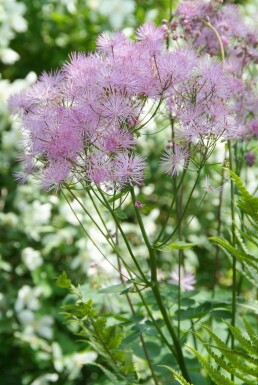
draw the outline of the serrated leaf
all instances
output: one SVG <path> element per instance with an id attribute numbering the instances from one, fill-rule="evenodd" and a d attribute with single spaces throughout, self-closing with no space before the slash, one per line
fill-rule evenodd
<path id="1" fill-rule="evenodd" d="M 182 385 L 193 385 L 191 384 L 185 380 L 183 376 L 178 372 L 175 370 L 171 368 L 166 365 L 158 365 L 161 367 L 168 369 L 173 375 L 176 380 Z"/>
<path id="2" fill-rule="evenodd" d="M 250 194 L 246 188 L 245 188 L 243 183 L 240 177 L 230 170 L 228 170 L 230 174 L 232 180 L 233 180 L 237 187 L 241 196 L 240 197 L 237 202 L 238 207 L 246 214 L 250 216 L 255 222 L 258 222 L 258 198 Z"/>
<path id="3" fill-rule="evenodd" d="M 106 347 L 110 350 L 114 350 L 119 348 L 121 344 L 122 340 L 124 336 L 124 330 L 122 326 L 118 325 L 115 325 L 108 327 L 105 332 L 105 339 Z"/>
<path id="4" fill-rule="evenodd" d="M 215 369 L 199 352 L 192 347 L 188 346 L 187 345 L 188 349 L 190 349 L 196 355 L 200 362 L 216 385 L 236 385 L 235 383 L 228 378 L 221 374 L 221 372 Z"/>
<path id="5" fill-rule="evenodd" d="M 57 277 L 56 282 L 57 286 L 61 288 L 71 289 L 72 285 L 71 280 L 67 277 L 67 273 L 64 271 L 63 271 L 60 276 Z"/>
<path id="6" fill-rule="evenodd" d="M 242 262 L 245 262 L 252 267 L 257 270 L 258 270 L 258 260 L 255 256 L 251 255 L 239 250 L 234 247 L 227 241 L 221 237 L 210 237 L 209 239 L 215 242 L 220 246 L 230 253 L 233 256 Z"/>
<path id="7" fill-rule="evenodd" d="M 97 363 L 92 363 L 90 364 L 100 368 L 102 371 L 110 381 L 111 381 L 112 385 L 122 385 L 126 384 L 126 381 L 121 381 L 120 377 L 119 380 L 115 374 L 114 374 L 109 370 L 102 365 Z"/>

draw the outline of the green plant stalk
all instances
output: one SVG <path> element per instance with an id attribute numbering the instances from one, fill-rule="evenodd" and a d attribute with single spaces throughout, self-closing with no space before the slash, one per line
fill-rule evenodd
<path id="1" fill-rule="evenodd" d="M 135 210 L 138 223 L 141 230 L 144 241 L 149 252 L 151 271 L 151 287 L 158 306 L 163 317 L 163 318 L 173 342 L 175 349 L 176 354 L 176 358 L 183 375 L 186 380 L 190 382 L 190 378 L 186 367 L 185 362 L 180 343 L 177 337 L 176 333 L 172 324 L 170 318 L 164 305 L 162 300 L 158 285 L 157 277 L 157 273 L 156 256 L 154 248 L 152 247 L 150 243 L 143 224 L 139 211 L 135 205 L 136 199 L 133 187 L 131 189 L 131 195 Z"/>
<path id="2" fill-rule="evenodd" d="M 111 242 L 117 245 L 115 246 L 119 246 L 114 242 L 109 230 L 108 229 L 106 225 L 106 223 L 101 214 L 94 200 L 94 199 L 91 194 L 89 189 L 86 189 L 86 190 L 93 205 L 103 225 L 107 233 L 107 234 L 113 242 Z"/>
<path id="3" fill-rule="evenodd" d="M 71 210 L 75 216 L 81 228 L 86 235 L 97 249 L 103 257 L 115 270 L 119 272 L 116 267 L 116 266 L 111 263 L 96 243 L 92 238 L 85 228 L 85 227 L 80 220 L 78 216 L 72 207 L 68 199 L 62 190 L 61 189 L 61 193 L 64 197 Z M 130 269 L 126 263 L 121 256 L 117 247 L 110 244 L 110 245 L 117 256 L 118 259 L 122 261 L 129 274 L 130 274 Z"/>
<path id="4" fill-rule="evenodd" d="M 236 295 L 237 291 L 236 274 L 236 259 L 233 255 L 232 270 L 232 275 L 233 273 L 232 280 L 232 318 L 231 322 L 232 326 L 235 326 L 236 316 Z M 231 178 L 231 220 L 232 238 L 233 248 L 236 244 L 235 223 L 235 213 L 234 190 L 234 184 Z M 223 68 L 225 63 L 225 54 L 223 44 L 220 36 L 217 30 L 211 23 L 206 21 L 202 19 L 203 23 L 212 30 L 217 38 L 220 48 Z M 229 158 L 230 168 L 233 172 L 233 152 L 231 142 L 232 141 L 228 140 Z M 234 350 L 235 343 L 233 333 L 231 339 L 231 349 Z M 231 375 L 231 380 L 234 381 L 234 374 Z"/>
<path id="5" fill-rule="evenodd" d="M 114 243 L 115 242 L 110 242 L 106 235 L 91 215 L 86 209 L 79 199 L 76 196 L 69 187 L 66 186 L 66 188 L 73 197 L 80 205 L 84 211 L 89 217 L 91 220 L 101 233 L 107 240 L 109 244 L 115 253 L 122 261 L 128 272 L 132 270 L 124 260 L 121 255 L 118 249 Z M 92 239 L 89 234 L 84 227 L 67 199 L 64 193 L 63 194 L 72 211 L 75 215 L 79 223 L 83 230 L 89 238 L 93 243 L 95 246 L 96 244 Z M 106 260 L 108 260 L 107 259 L 101 251 L 101 253 Z M 99 247 L 96 246 L 99 251 L 100 251 Z M 135 272 L 133 273 L 139 278 Z"/>
<path id="6" fill-rule="evenodd" d="M 146 346 L 145 340 L 142 334 L 140 334 L 140 338 L 144 353 L 150 370 L 152 375 L 153 380 L 155 384 L 155 385 L 159 385 L 159 383 L 152 364 L 147 347 Z M 125 284 L 124 278 L 122 272 L 122 268 L 121 263 L 119 257 L 117 257 L 118 268 L 120 277 L 120 280 L 123 285 Z M 137 314 L 136 313 L 130 297 L 128 293 L 126 293 L 126 298 L 129 306 L 133 315 Z M 118 233 L 118 228 L 116 225 L 116 246 L 118 247 L 119 240 Z M 131 274 L 129 272 L 130 277 L 132 278 Z"/>
<path id="7" fill-rule="evenodd" d="M 174 206 L 177 195 L 180 188 L 183 182 L 184 178 L 186 174 L 187 169 L 184 169 L 182 176 L 177 187 L 176 188 L 171 204 L 169 209 L 168 212 L 165 222 L 158 236 L 154 242 L 155 245 L 160 239 L 164 232 L 168 221 L 171 215 L 172 210 Z"/>
<path id="8" fill-rule="evenodd" d="M 155 385 L 158 385 L 158 381 L 152 365 L 152 364 L 146 345 L 143 337 L 141 334 L 140 338 L 143 348 L 144 353 L 150 369 Z M 106 260 L 106 258 L 100 249 L 90 236 L 89 234 L 78 217 L 76 213 L 73 209 L 65 194 L 61 191 L 61 192 L 72 211 L 80 225 L 82 229 L 85 233 L 93 243 L 95 247 L 99 250 L 104 257 Z M 120 258 L 122 257 L 120 257 L 117 252 L 118 270 L 118 271 L 120 275 L 120 279 L 123 284 L 124 282 L 124 278 L 121 272 L 121 265 Z M 88 190 L 89 195 L 96 210 L 102 221 L 107 232 L 107 229 L 105 223 L 99 211 L 96 206 L 94 201 Z M 129 293 L 126 293 L 126 297 L 129 305 L 133 314 L 135 314 L 135 312 L 132 303 L 128 294 Z M 114 269 L 117 270 L 113 264 L 111 264 Z M 118 245 L 116 244 L 115 245 L 117 250 Z M 122 260 L 124 264 L 126 263 Z M 130 270 L 128 272 L 130 275 Z"/>
<path id="9" fill-rule="evenodd" d="M 169 349 L 174 356 L 176 357 L 176 353 L 173 345 L 168 341 L 166 337 L 162 331 L 160 327 L 153 316 L 153 315 L 146 302 L 140 290 L 139 291 L 136 283 L 135 285 L 135 289 L 136 287 L 137 292 L 140 297 L 143 304 L 146 309 L 147 312 L 155 327 L 160 335 L 161 338 L 164 343 Z"/>
<path id="10" fill-rule="evenodd" d="M 180 337 L 181 317 L 181 266 L 183 266 L 183 250 L 179 250 L 178 253 L 178 275 L 179 279 L 178 286 L 178 299 L 177 297 L 178 305 L 178 338 L 180 341 Z M 176 212 L 177 220 L 180 221 L 180 220 L 182 209 L 183 189 L 183 185 L 182 188 L 181 193 L 177 200 L 176 205 Z M 182 239 L 182 223 L 180 222 L 180 225 L 178 229 L 178 238 L 180 242 Z"/>
<path id="11" fill-rule="evenodd" d="M 88 319 L 92 326 L 94 330 L 94 331 L 98 338 L 105 352 L 110 359 L 113 365 L 112 365 L 116 373 L 120 375 L 122 379 L 124 379 L 128 385 L 132 385 L 131 381 L 129 382 L 127 378 L 124 374 L 120 372 L 120 369 L 112 353 L 107 347 L 101 337 L 99 333 L 99 331 L 95 324 L 94 320 L 91 318 Z M 85 330 L 85 328 L 84 324 L 82 320 L 78 320 L 79 323 L 83 330 Z"/>
<path id="12" fill-rule="evenodd" d="M 106 199 L 103 193 L 99 188 L 98 190 L 106 206 L 113 218 L 126 245 L 130 255 L 142 278 L 144 282 L 148 284 L 148 281 L 137 260 L 133 253 L 133 252 L 130 245 L 116 216 L 112 209 L 112 208 L 109 204 L 109 203 Z"/>
<path id="13" fill-rule="evenodd" d="M 236 257 L 233 256 L 232 271 L 232 318 L 231 322 L 232 326 L 235 326 L 236 320 L 236 296 L 237 292 L 236 271 Z M 231 191 L 231 218 L 232 240 L 232 244 L 234 248 L 236 244 L 236 236 L 235 229 L 236 231 L 235 218 L 235 208 L 234 187 L 234 183 L 232 179 L 231 180 L 231 185 L 230 183 Z M 233 159 L 232 146 L 230 140 L 228 141 L 229 157 L 230 168 L 233 172 Z M 234 342 L 234 337 L 232 334 L 231 343 L 231 349 L 234 350 L 235 340 Z"/>
<path id="14" fill-rule="evenodd" d="M 178 222 L 175 228 L 171 234 L 160 244 L 158 246 L 160 247 L 166 244 L 173 236 L 178 230 L 179 229 L 184 218 L 191 200 L 191 198 L 193 194 L 199 180 L 200 174 L 203 167 L 203 165 L 202 165 L 197 172 L 197 176 L 194 184 L 192 188 L 186 203 L 184 207 L 184 209 Z"/>

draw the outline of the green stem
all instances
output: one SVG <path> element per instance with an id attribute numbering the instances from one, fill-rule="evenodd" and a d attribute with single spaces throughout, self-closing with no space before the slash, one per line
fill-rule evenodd
<path id="1" fill-rule="evenodd" d="M 186 367 L 180 343 L 178 339 L 166 309 L 163 303 L 158 284 L 157 279 L 157 273 L 156 256 L 154 248 L 152 247 L 150 243 L 144 227 L 140 213 L 135 204 L 136 200 L 135 194 L 133 188 L 131 188 L 131 193 L 132 199 L 134 206 L 137 219 L 141 232 L 147 248 L 149 252 L 151 271 L 151 288 L 163 318 L 173 342 L 175 348 L 176 358 L 181 370 L 184 377 L 190 383 L 190 378 Z"/>
<path id="2" fill-rule="evenodd" d="M 220 48 L 221 53 L 221 57 L 223 65 L 224 65 L 225 59 L 225 54 L 223 44 L 220 36 L 217 30 L 211 23 L 206 21 L 203 19 L 201 19 L 204 24 L 213 31 L 215 35 L 217 38 Z"/>
<path id="3" fill-rule="evenodd" d="M 178 222 L 175 228 L 171 234 L 160 244 L 158 246 L 160 247 L 164 245 L 170 240 L 180 227 L 183 219 L 184 219 L 186 213 L 191 200 L 191 198 L 199 180 L 200 174 L 203 167 L 203 165 L 202 165 L 197 172 L 197 176 L 194 184 L 192 188 L 187 201 L 184 207 L 184 209 Z"/>
<path id="4" fill-rule="evenodd" d="M 233 255 L 232 272 L 233 272 L 232 281 L 232 322 L 231 320 L 232 326 L 235 326 L 236 318 L 236 295 L 237 291 L 236 272 L 236 259 Z M 235 222 L 235 208 L 234 187 L 234 183 L 232 179 L 231 180 L 231 218 L 232 240 L 232 244 L 234 248 L 236 244 Z M 233 157 L 232 146 L 230 140 L 228 141 L 229 157 L 230 168 L 233 172 L 234 163 L 233 165 Z M 234 342 L 234 337 L 232 334 L 231 342 L 231 346 L 232 350 L 234 349 L 235 341 Z"/>
<path id="5" fill-rule="evenodd" d="M 142 334 L 140 334 L 140 338 L 144 353 L 150 370 L 154 381 L 155 385 L 159 385 L 157 377 L 153 368 L 153 367 L 145 341 L 145 340 Z M 117 258 L 118 267 L 120 278 L 121 283 L 125 286 L 125 281 L 122 272 L 122 268 L 121 263 L 119 258 Z M 127 292 L 126 294 L 126 298 L 129 306 L 133 315 L 135 316 L 136 312 L 135 313 L 134 307 L 129 294 Z M 116 245 L 118 246 L 119 241 L 118 232 L 118 228 L 116 225 Z M 132 275 L 130 275 L 130 278 L 132 278 Z"/>
<path id="6" fill-rule="evenodd" d="M 139 291 L 136 283 L 135 286 L 138 294 L 139 295 L 144 306 L 153 324 L 157 330 L 160 335 L 161 338 L 164 343 L 169 349 L 174 356 L 176 357 L 176 353 L 173 345 L 168 341 L 166 337 L 162 331 L 160 327 L 153 316 L 153 315 L 146 302 L 140 290 Z"/>
<path id="7" fill-rule="evenodd" d="M 106 261 L 117 271 L 119 271 L 117 269 L 109 260 L 104 254 L 93 239 L 92 238 L 85 228 L 85 227 L 80 220 L 78 216 L 72 207 L 68 199 L 62 190 L 61 189 L 61 193 L 64 197 L 71 210 L 75 216 L 81 228 L 86 235 L 97 249 L 101 254 Z M 117 248 L 111 245 L 110 245 L 117 256 L 117 258 L 121 259 L 124 265 L 128 272 L 129 274 L 131 270 L 121 256 Z"/>
<path id="8" fill-rule="evenodd" d="M 184 169 L 182 176 L 177 187 L 176 187 L 174 195 L 170 206 L 168 212 L 166 219 L 158 236 L 154 242 L 155 245 L 158 242 L 162 236 L 164 232 L 169 219 L 171 215 L 172 210 L 177 196 L 179 190 L 183 182 L 184 178 L 186 174 L 187 169 Z"/>
<path id="9" fill-rule="evenodd" d="M 105 196 L 103 192 L 99 189 L 98 190 L 106 206 L 114 220 L 124 241 L 126 245 L 130 255 L 142 278 L 145 283 L 149 284 L 149 283 L 137 260 L 126 237 L 120 224 L 115 214 Z"/>
<path id="10" fill-rule="evenodd" d="M 157 284 L 152 286 L 152 290 L 163 318 L 173 342 L 175 348 L 176 356 L 177 361 L 181 370 L 182 374 L 186 381 L 191 382 L 186 366 L 183 354 L 180 343 L 175 332 L 171 322 L 170 318 L 164 305 L 161 297 L 159 289 Z"/>

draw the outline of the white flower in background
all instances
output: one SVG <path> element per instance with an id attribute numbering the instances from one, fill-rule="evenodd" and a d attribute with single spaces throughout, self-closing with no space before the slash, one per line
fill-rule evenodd
<path id="1" fill-rule="evenodd" d="M 69 379 L 72 380 L 78 377 L 79 374 L 83 365 L 89 364 L 95 362 L 97 357 L 97 353 L 93 351 L 85 351 L 83 352 L 79 352 L 67 357 L 65 357 L 64 363 L 66 368 L 69 373 Z"/>
<path id="2" fill-rule="evenodd" d="M 5 80 L 1 79 L 0 82 L 0 113 L 4 113 L 7 114 L 7 101 L 10 95 L 11 95 L 31 85 L 37 80 L 37 76 L 34 72 L 30 72 L 26 77 L 25 79 L 18 79 L 11 83 L 10 82 L 9 80 Z"/>
<path id="3" fill-rule="evenodd" d="M 9 213 L 0 213 L 0 224 L 5 226 L 16 227 L 19 221 L 18 216 L 11 212 L 7 212 Z"/>
<path id="4" fill-rule="evenodd" d="M 22 251 L 21 256 L 23 261 L 27 268 L 32 271 L 43 264 L 43 261 L 41 257 L 40 252 L 30 247 L 27 247 Z"/>
<path id="5" fill-rule="evenodd" d="M 18 295 L 18 297 L 15 303 L 15 309 L 17 313 L 18 313 L 25 309 L 29 309 L 34 311 L 39 309 L 40 305 L 39 301 L 38 299 L 42 292 L 40 287 L 37 287 L 33 288 L 27 285 L 25 285 L 19 290 Z"/>
<path id="6" fill-rule="evenodd" d="M 28 309 L 23 309 L 25 310 L 21 310 L 17 315 L 21 324 L 26 325 L 31 325 L 34 321 L 35 317 L 35 313 L 32 311 Z"/>
<path id="7" fill-rule="evenodd" d="M 53 317 L 47 315 L 36 319 L 33 324 L 33 332 L 37 334 L 46 339 L 51 339 L 53 336 L 53 327 L 54 321 Z"/>
<path id="8" fill-rule="evenodd" d="M 8 48 L 10 41 L 15 37 L 16 33 L 21 33 L 26 31 L 28 27 L 26 19 L 23 16 L 26 10 L 25 4 L 21 2 L 17 2 L 16 0 L 0 0 L 0 37 L 1 35 L 0 44 L 0 59 L 6 64 L 13 64 L 17 59 L 18 61 L 19 56 L 16 52 Z"/>
<path id="9" fill-rule="evenodd" d="M 83 365 L 92 363 L 96 361 L 98 354 L 93 351 L 82 351 L 74 353 L 70 355 L 64 355 L 61 347 L 58 342 L 52 342 L 52 349 L 53 363 L 54 367 L 57 372 L 62 373 L 66 372 L 69 373 L 69 380 L 72 380 L 78 377 L 79 374 Z"/>
<path id="10" fill-rule="evenodd" d="M 24 200 L 17 197 L 16 205 L 22 214 L 21 218 L 21 222 L 23 229 L 28 236 L 36 240 L 40 240 L 40 233 L 43 226 L 48 224 L 51 216 L 51 211 L 52 205 L 49 203 L 42 203 L 37 200 L 34 201 L 30 204 Z"/>
<path id="11" fill-rule="evenodd" d="M 59 378 L 58 374 L 56 373 L 47 373 L 43 375 L 34 380 L 30 385 L 49 385 L 49 383 L 57 382 Z"/>
<path id="12" fill-rule="evenodd" d="M 58 0 L 58 2 L 66 7 L 69 13 L 70 12 L 72 14 L 76 13 L 77 1 L 78 0 Z"/>
<path id="13" fill-rule="evenodd" d="M 70 202 L 70 203 L 72 210 L 68 204 L 66 204 L 62 205 L 59 209 L 60 213 L 65 219 L 65 220 L 73 225 L 78 225 L 78 221 L 76 217 L 73 212 L 74 211 L 78 217 L 81 222 L 85 216 L 85 214 L 82 207 L 77 200 L 74 200 Z"/>
<path id="14" fill-rule="evenodd" d="M 12 49 L 10 48 L 4 48 L 0 49 L 0 59 L 4 64 L 9 65 L 13 64 L 17 61 L 18 61 L 20 57 L 18 53 Z"/>
<path id="15" fill-rule="evenodd" d="M 20 311 L 17 315 L 18 318 L 21 324 L 22 324 L 24 328 L 23 330 L 23 334 L 25 337 L 27 339 L 36 335 L 38 335 L 46 339 L 52 339 L 53 335 L 53 325 L 54 321 L 52 317 L 47 315 L 41 317 L 37 316 L 34 312 L 28 309 L 25 309 Z"/>
<path id="16" fill-rule="evenodd" d="M 134 0 L 88 0 L 86 4 L 92 10 L 96 12 L 109 19 L 111 26 L 115 29 L 121 29 L 123 26 L 125 20 L 133 14 L 135 8 L 135 4 Z"/>

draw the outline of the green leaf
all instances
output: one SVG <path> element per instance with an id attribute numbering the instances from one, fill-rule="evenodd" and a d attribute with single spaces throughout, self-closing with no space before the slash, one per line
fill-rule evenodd
<path id="1" fill-rule="evenodd" d="M 258 358 L 258 345 L 254 346 L 252 342 L 248 339 L 244 337 L 240 329 L 236 327 L 232 326 L 232 325 L 225 321 L 226 324 L 231 331 L 234 336 L 236 340 L 238 340 L 242 348 L 243 348 L 249 353 L 257 356 Z"/>
<path id="2" fill-rule="evenodd" d="M 250 216 L 255 222 L 258 222 L 258 198 L 250 194 L 246 189 L 240 177 L 236 175 L 233 171 L 229 170 L 228 170 L 230 174 L 232 180 L 233 180 L 237 187 L 241 196 L 240 197 L 237 202 L 238 207 L 246 214 Z"/>
<path id="3" fill-rule="evenodd" d="M 187 310 L 181 309 L 181 311 L 180 316 L 181 320 L 191 319 L 200 318 L 204 317 L 206 314 L 210 313 L 213 308 L 213 305 L 209 302 L 204 302 L 204 303 L 195 307 L 190 308 L 186 309 Z M 178 312 L 174 313 L 177 315 Z"/>
<path id="4" fill-rule="evenodd" d="M 92 363 L 90 364 L 99 367 L 108 379 L 111 381 L 112 385 L 123 385 L 127 383 L 128 382 L 123 381 L 119 378 L 113 373 L 102 365 L 97 363 Z"/>
<path id="5" fill-rule="evenodd" d="M 207 372 L 216 385 L 236 385 L 235 383 L 228 378 L 221 374 L 221 372 L 215 369 L 199 352 L 193 348 L 188 346 L 188 350 L 189 349 L 194 352 L 195 356 L 196 355 L 203 367 Z"/>
<path id="6" fill-rule="evenodd" d="M 229 242 L 224 239 L 220 237 L 211 237 L 210 240 L 215 242 L 225 249 L 232 255 L 238 259 L 242 262 L 245 262 L 252 267 L 257 270 L 258 270 L 258 259 L 252 255 L 239 250 L 232 246 L 231 246 Z"/>
<path id="7" fill-rule="evenodd" d="M 117 217 L 121 219 L 125 219 L 127 218 L 127 214 L 120 208 L 117 208 L 114 212 Z"/>
<path id="8" fill-rule="evenodd" d="M 108 200 L 109 203 L 112 203 L 121 198 L 131 190 L 127 188 L 128 189 L 125 189 L 122 191 L 116 194 L 112 197 L 109 199 Z"/>
<path id="9" fill-rule="evenodd" d="M 58 278 L 57 276 L 56 282 L 57 286 L 61 288 L 65 288 L 69 290 L 70 289 L 72 288 L 72 284 L 70 279 L 67 276 L 67 274 L 64 270 Z"/>
<path id="10" fill-rule="evenodd" d="M 230 311 L 226 310 L 222 310 L 218 309 L 219 310 L 215 309 L 217 310 L 212 310 L 211 315 L 212 316 L 216 318 L 225 319 L 231 319 L 232 317 L 232 313 Z"/>
<path id="11" fill-rule="evenodd" d="M 173 374 L 175 379 L 182 385 L 193 385 L 191 384 L 185 380 L 183 376 L 180 373 L 173 369 L 165 365 L 159 365 L 159 366 L 167 369 Z"/>
<path id="12" fill-rule="evenodd" d="M 170 246 L 172 249 L 177 250 L 181 250 L 188 249 L 192 248 L 198 244 L 194 243 L 189 243 L 181 241 L 180 241 L 176 243 L 171 243 Z"/>
<path id="13" fill-rule="evenodd" d="M 258 356 L 258 352 L 256 340 L 258 337 L 250 325 L 245 321 L 246 327 L 252 337 L 250 340 L 243 336 L 242 331 L 238 328 L 224 321 L 224 322 L 231 331 L 235 338 L 235 345 L 236 347 L 236 342 L 239 342 L 241 351 L 236 348 L 232 349 L 224 342 L 211 330 L 207 326 L 203 325 L 201 326 L 208 332 L 210 339 L 209 344 L 204 342 L 201 336 L 197 333 L 195 333 L 198 339 L 205 347 L 209 355 L 209 362 L 193 348 L 188 348 L 195 353 L 203 367 L 204 367 L 211 378 L 217 385 L 224 384 L 231 384 L 228 381 L 230 376 L 233 375 L 244 382 L 245 384 L 252 385 L 257 382 L 258 378 L 257 360 L 253 356 Z M 211 364 L 213 360 L 219 368 L 223 368 L 228 375 L 228 377 L 222 378 L 224 377 L 219 370 L 215 370 Z M 220 357 L 213 349 L 218 349 L 221 353 Z"/>
<path id="14" fill-rule="evenodd" d="M 124 336 L 124 330 L 122 326 L 118 325 L 115 325 L 108 327 L 105 332 L 105 337 L 106 347 L 111 350 L 115 350 L 119 348 L 121 344 L 122 340 Z"/>
<path id="15" fill-rule="evenodd" d="M 249 322 L 245 319 L 244 320 L 245 327 L 250 339 L 254 345 L 256 345 L 258 348 L 258 334 L 256 334 L 254 330 L 251 326 Z"/>

